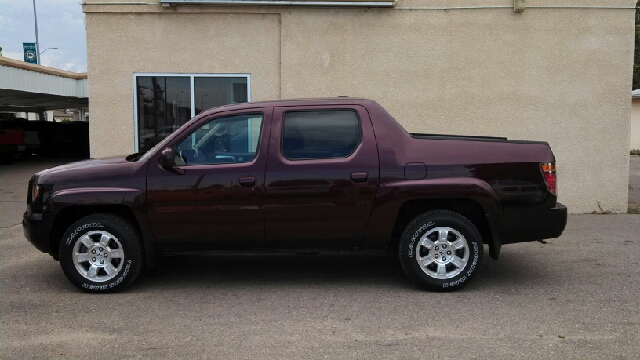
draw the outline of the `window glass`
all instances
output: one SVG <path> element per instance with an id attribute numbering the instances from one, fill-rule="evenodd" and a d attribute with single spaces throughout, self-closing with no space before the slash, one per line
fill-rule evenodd
<path id="1" fill-rule="evenodd" d="M 247 114 L 215 119 L 204 124 L 186 137 L 177 145 L 175 161 L 178 166 L 186 165 L 203 164 L 237 163 L 248 162 L 255 158 L 260 136 L 263 118 L 262 114 Z"/>
<path id="2" fill-rule="evenodd" d="M 146 151 L 179 128 L 191 118 L 191 101 L 190 78 L 186 77 L 140 76 L 136 78 L 138 119 L 138 145 L 139 151 Z"/>
<path id="3" fill-rule="evenodd" d="M 137 140 L 138 151 L 143 152 L 147 151 L 179 128 L 195 115 L 207 109 L 229 104 L 245 102 L 249 101 L 248 77 L 242 76 L 235 77 L 195 75 L 174 75 L 167 74 L 167 76 L 136 76 L 136 89 L 135 100 L 137 108 L 137 122 L 138 136 Z"/>
<path id="4" fill-rule="evenodd" d="M 196 114 L 208 109 L 229 104 L 246 102 L 248 101 L 247 86 L 247 77 L 195 77 L 194 79 L 194 86 Z"/>
<path id="5" fill-rule="evenodd" d="M 329 110 L 325 111 L 298 111 L 286 112 L 284 116 L 282 150 L 285 157 L 289 159 L 319 159 L 347 157 L 355 151 L 361 141 L 361 127 L 356 112 L 351 110 Z"/>

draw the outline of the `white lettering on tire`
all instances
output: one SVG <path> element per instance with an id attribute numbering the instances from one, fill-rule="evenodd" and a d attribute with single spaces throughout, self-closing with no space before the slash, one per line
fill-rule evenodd
<path id="1" fill-rule="evenodd" d="M 115 281 L 109 284 L 101 285 L 95 285 L 84 283 L 82 285 L 83 288 L 90 290 L 106 290 L 114 287 L 120 284 L 124 279 L 127 275 L 131 266 L 132 262 L 132 260 L 127 260 L 127 262 L 126 266 L 125 266 L 121 276 Z"/>
<path id="2" fill-rule="evenodd" d="M 435 225 L 432 221 L 428 223 L 423 225 L 419 228 L 417 230 L 412 237 L 411 241 L 409 245 L 408 255 L 409 257 L 413 257 L 413 252 L 415 247 L 415 243 L 416 241 L 428 227 Z"/>
<path id="3" fill-rule="evenodd" d="M 89 223 L 91 224 L 86 224 L 75 229 L 67 239 L 66 241 L 66 245 L 70 246 L 73 240 L 79 233 L 88 228 L 96 227 L 100 228 L 105 227 L 101 224 L 97 223 Z"/>
<path id="4" fill-rule="evenodd" d="M 442 288 L 446 288 L 458 285 L 465 282 L 471 275 L 474 271 L 478 261 L 478 251 L 479 253 L 478 245 L 477 243 L 473 243 L 474 253 L 473 261 L 472 262 L 469 268 L 469 269 L 464 276 L 457 280 L 452 282 L 442 284 Z"/>

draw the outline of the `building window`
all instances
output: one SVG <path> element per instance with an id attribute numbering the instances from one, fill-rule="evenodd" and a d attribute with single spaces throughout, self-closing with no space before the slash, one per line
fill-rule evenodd
<path id="1" fill-rule="evenodd" d="M 286 112 L 284 116 L 282 150 L 285 157 L 292 160 L 303 159 L 319 159 L 342 158 L 347 157 L 353 153 L 360 143 L 362 138 L 361 126 L 356 112 L 351 110 L 329 110 L 327 111 L 294 111 Z"/>
<path id="2" fill-rule="evenodd" d="M 207 109 L 219 106 L 250 101 L 250 82 L 249 75 L 240 74 L 134 74 L 135 139 L 136 151 L 146 151 L 179 128 L 194 116 Z"/>

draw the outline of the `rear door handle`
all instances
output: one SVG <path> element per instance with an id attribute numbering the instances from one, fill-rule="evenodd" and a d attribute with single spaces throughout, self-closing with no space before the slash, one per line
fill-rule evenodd
<path id="1" fill-rule="evenodd" d="M 360 182 L 366 182 L 368 178 L 368 174 L 365 172 L 353 172 L 355 173 L 351 173 L 351 179 L 352 181 L 357 183 Z"/>
<path id="2" fill-rule="evenodd" d="M 255 177 L 251 176 L 246 176 L 248 177 L 243 177 L 239 178 L 239 182 L 241 186 L 255 186 Z"/>

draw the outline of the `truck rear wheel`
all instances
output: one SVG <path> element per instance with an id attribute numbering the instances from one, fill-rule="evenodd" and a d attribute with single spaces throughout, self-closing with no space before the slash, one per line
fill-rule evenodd
<path id="1" fill-rule="evenodd" d="M 472 222 L 460 214 L 446 210 L 434 210 L 422 214 L 411 221 L 404 231 L 400 242 L 399 251 L 400 260 L 406 275 L 423 288 L 438 291 L 449 291 L 458 289 L 464 286 L 480 271 L 483 255 L 483 246 L 480 234 Z"/>
<path id="2" fill-rule="evenodd" d="M 129 222 L 122 218 L 111 214 L 94 214 L 82 218 L 69 227 L 61 240 L 59 250 L 60 264 L 66 276 L 72 284 L 84 291 L 98 293 L 117 292 L 123 289 L 137 278 L 143 267 L 143 257 L 140 237 L 135 229 Z"/>

